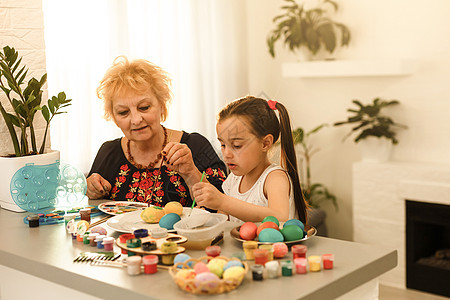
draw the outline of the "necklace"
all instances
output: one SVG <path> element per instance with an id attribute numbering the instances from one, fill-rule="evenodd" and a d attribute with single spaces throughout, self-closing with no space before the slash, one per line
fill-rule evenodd
<path id="1" fill-rule="evenodd" d="M 127 143 L 127 153 L 129 162 L 137 168 L 140 169 L 149 169 L 154 168 L 156 164 L 162 157 L 161 151 L 160 153 L 159 153 L 154 161 L 149 163 L 148 166 L 144 166 L 135 162 L 130 150 L 130 140 L 128 140 Z M 164 141 L 162 147 L 163 150 L 166 145 L 167 145 L 168 137 L 167 131 L 165 127 L 162 125 L 160 126 L 163 128 L 164 134 Z"/>

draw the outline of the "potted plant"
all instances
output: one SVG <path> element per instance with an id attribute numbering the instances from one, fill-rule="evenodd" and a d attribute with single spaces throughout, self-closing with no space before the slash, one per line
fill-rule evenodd
<path id="1" fill-rule="evenodd" d="M 47 101 L 47 105 L 41 105 L 42 101 L 43 89 L 47 76 L 45 73 L 39 80 L 33 77 L 26 84 L 25 80 L 28 70 L 25 65 L 21 65 L 22 59 L 17 51 L 6 45 L 0 53 L 0 87 L 7 99 L 0 101 L 0 111 L 4 122 L 9 133 L 14 150 L 14 152 L 5 156 L 0 157 L 3 171 L 0 176 L 1 188 L 0 203 L 2 207 L 8 208 L 14 210 L 16 207 L 9 194 L 10 188 L 10 181 L 15 172 L 27 164 L 32 163 L 39 165 L 50 164 L 59 160 L 59 151 L 48 151 L 45 153 L 46 148 L 45 146 L 50 123 L 54 116 L 59 114 L 64 113 L 61 109 L 70 105 L 71 99 L 67 99 L 65 93 L 61 92 Z M 34 125 L 34 119 L 37 115 L 37 111 L 40 111 L 45 122 L 45 129 L 43 135 L 43 140 L 39 146 L 36 141 L 36 135 Z M 17 208 L 16 211 L 24 211 Z"/>
<path id="2" fill-rule="evenodd" d="M 308 211 L 308 223 L 318 229 L 318 235 L 327 236 L 327 229 L 325 223 L 326 212 L 320 208 L 321 203 L 325 201 L 331 201 L 337 211 L 338 207 L 335 195 L 333 195 L 323 183 L 313 183 L 311 179 L 311 159 L 313 155 L 317 153 L 320 149 L 312 146 L 309 138 L 311 135 L 316 133 L 329 124 L 322 124 L 307 132 L 305 132 L 300 126 L 293 131 L 293 140 L 295 145 L 301 145 L 300 158 L 300 162 L 301 166 L 300 170 L 301 174 L 300 175 L 303 180 L 307 180 L 302 182 L 302 189 L 305 199 L 312 209 Z"/>
<path id="3" fill-rule="evenodd" d="M 346 46 L 349 44 L 351 38 L 349 29 L 343 24 L 333 21 L 329 16 L 329 12 L 328 8 L 333 8 L 336 12 L 338 9 L 338 5 L 335 1 L 329 0 L 318 0 L 317 6 L 309 9 L 305 8 L 305 1 L 299 4 L 294 0 L 285 0 L 288 4 L 281 7 L 283 14 L 277 16 L 272 20 L 276 25 L 275 29 L 271 31 L 267 38 L 267 43 L 270 55 L 275 58 L 275 52 L 274 45 L 280 38 L 284 38 L 284 44 L 288 46 L 290 51 L 294 52 L 305 48 L 315 55 L 323 48 L 331 54 L 335 50 L 337 45 Z"/>
<path id="4" fill-rule="evenodd" d="M 391 100 L 387 101 L 379 98 L 374 98 L 371 104 L 364 105 L 358 100 L 351 101 L 357 106 L 357 109 L 348 109 L 347 111 L 353 114 L 348 117 L 346 121 L 342 121 L 334 123 L 334 126 L 338 126 L 346 124 L 353 125 L 352 129 L 344 138 L 344 140 L 354 133 L 356 135 L 354 142 L 362 144 L 362 149 L 363 159 L 369 160 L 386 161 L 389 157 L 392 145 L 398 144 L 398 140 L 396 136 L 396 129 L 406 129 L 407 126 L 394 122 L 392 118 L 381 114 L 381 110 L 386 107 L 397 105 L 399 104 L 399 100 Z M 380 147 L 384 150 L 377 152 L 372 151 Z"/>

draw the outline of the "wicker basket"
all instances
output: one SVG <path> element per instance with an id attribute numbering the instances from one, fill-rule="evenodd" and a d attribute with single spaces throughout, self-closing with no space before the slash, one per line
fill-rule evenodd
<path id="1" fill-rule="evenodd" d="M 247 263 L 241 261 L 237 258 L 231 258 L 220 256 L 216 257 L 227 261 L 235 260 L 240 262 L 243 264 L 245 272 L 241 278 L 228 280 L 221 279 L 217 285 L 215 281 L 195 282 L 194 279 L 186 279 L 177 278 L 176 276 L 179 271 L 183 269 L 192 269 L 195 265 L 197 263 L 201 261 L 206 264 L 209 260 L 213 259 L 213 257 L 206 256 L 198 259 L 192 258 L 185 261 L 181 263 L 177 263 L 169 269 L 169 272 L 172 277 L 174 281 L 181 289 L 190 293 L 197 294 L 219 294 L 231 291 L 235 289 L 240 285 L 243 280 L 249 269 Z M 193 262 L 191 268 L 187 263 Z M 181 265 L 181 269 L 177 267 Z"/>

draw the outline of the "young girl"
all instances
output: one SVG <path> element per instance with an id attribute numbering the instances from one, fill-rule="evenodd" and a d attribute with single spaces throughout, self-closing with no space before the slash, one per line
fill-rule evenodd
<path id="1" fill-rule="evenodd" d="M 300 184 L 289 116 L 285 107 L 280 103 L 271 100 L 267 101 L 263 99 L 248 96 L 231 103 L 220 112 L 216 128 L 224 160 L 231 172 L 222 186 L 225 194 L 223 194 L 210 184 L 201 182 L 194 185 L 192 191 L 198 205 L 218 210 L 230 215 L 230 220 L 259 222 L 268 216 L 274 216 L 280 221 L 297 218 L 306 224 L 306 203 L 303 196 Z M 268 152 L 281 135 L 281 167 L 269 161 Z M 274 110 L 279 112 L 279 122 Z"/>

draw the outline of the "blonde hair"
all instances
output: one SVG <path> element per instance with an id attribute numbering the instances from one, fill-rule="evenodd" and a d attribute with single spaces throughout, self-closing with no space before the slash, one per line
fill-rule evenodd
<path id="1" fill-rule="evenodd" d="M 141 95 L 151 90 L 158 100 L 162 107 L 162 113 L 161 117 L 162 121 L 166 120 L 168 113 L 168 104 L 170 103 L 172 95 L 171 90 L 171 80 L 168 75 L 163 69 L 144 59 L 139 59 L 130 61 L 124 56 L 119 56 L 114 60 L 113 64 L 106 72 L 97 89 L 97 96 L 104 101 L 104 115 L 106 120 L 112 119 L 112 103 L 115 98 L 126 95 L 130 93 Z"/>

